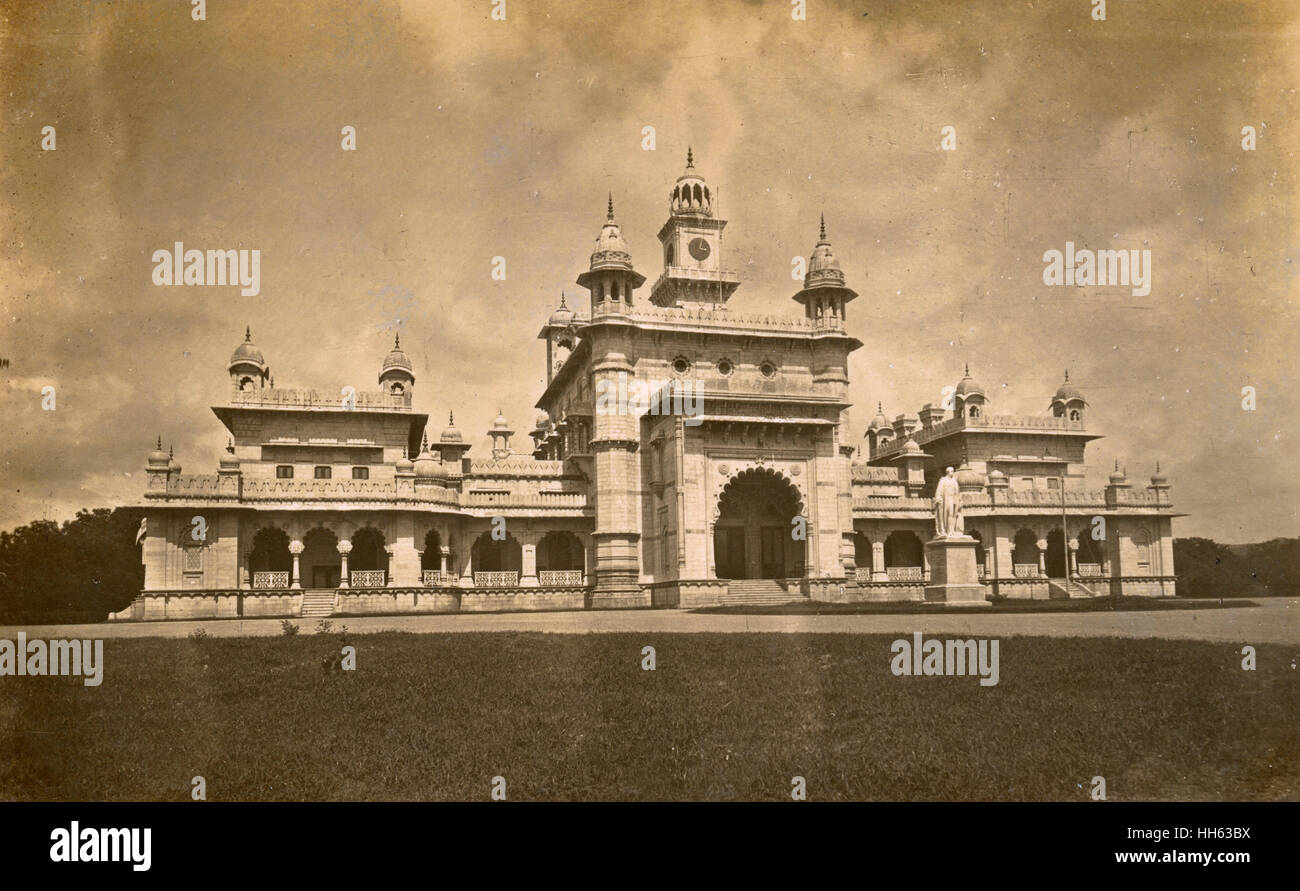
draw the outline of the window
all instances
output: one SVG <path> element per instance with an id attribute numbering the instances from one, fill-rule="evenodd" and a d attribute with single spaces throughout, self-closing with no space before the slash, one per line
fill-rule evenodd
<path id="1" fill-rule="evenodd" d="M 317 479 L 330 479 L 332 475 L 332 468 L 329 466 L 316 466 L 314 469 L 314 477 Z"/>
<path id="2" fill-rule="evenodd" d="M 1081 412 L 1077 409 L 1072 409 L 1069 413 L 1069 419 L 1076 422 L 1081 420 Z"/>
<path id="3" fill-rule="evenodd" d="M 689 373 L 691 369 L 691 362 L 686 356 L 679 356 L 673 360 L 673 370 L 676 375 L 683 376 Z"/>
<path id="4" fill-rule="evenodd" d="M 369 467 L 352 467 L 352 479 L 357 480 L 367 480 L 369 477 Z"/>
<path id="5" fill-rule="evenodd" d="M 729 377 L 732 373 L 734 369 L 732 362 L 728 359 L 724 358 L 718 362 L 717 367 L 719 374 L 725 377 Z"/>
<path id="6" fill-rule="evenodd" d="M 290 465 L 280 465 L 276 467 L 276 477 L 279 479 L 292 479 L 294 476 L 294 468 Z"/>
<path id="7" fill-rule="evenodd" d="M 979 405 L 971 405 L 969 408 L 969 416 L 972 418 L 978 418 L 981 416 L 980 409 Z"/>
<path id="8" fill-rule="evenodd" d="M 1047 478 L 1046 482 L 1048 490 L 1055 491 L 1060 489 L 1060 480 L 1057 478 Z"/>
<path id="9" fill-rule="evenodd" d="M 1033 477 L 1025 477 L 1021 479 L 1021 483 L 1023 488 L 1031 490 L 1035 488 L 1034 482 L 1035 482 Z"/>
<path id="10" fill-rule="evenodd" d="M 765 378 L 772 379 L 776 374 L 776 366 L 770 361 L 765 361 L 760 364 L 759 369 L 761 375 Z"/>

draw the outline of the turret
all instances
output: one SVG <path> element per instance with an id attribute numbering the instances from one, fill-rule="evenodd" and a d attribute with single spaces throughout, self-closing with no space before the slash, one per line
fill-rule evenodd
<path id="1" fill-rule="evenodd" d="M 843 326 L 846 304 L 857 297 L 857 293 L 845 285 L 845 276 L 826 236 L 824 214 L 821 219 L 819 240 L 809 259 L 803 288 L 791 298 L 803 306 L 807 318 L 829 326 Z"/>
<path id="2" fill-rule="evenodd" d="M 502 459 L 508 457 L 511 453 L 509 441 L 514 432 L 509 425 L 500 408 L 498 415 L 494 422 L 493 427 L 487 432 L 493 443 L 492 454 L 494 459 Z"/>
<path id="3" fill-rule="evenodd" d="M 688 303 L 723 306 L 739 286 L 737 274 L 721 268 L 721 237 L 727 221 L 716 217 L 717 195 L 694 166 L 693 153 L 688 146 L 686 169 L 678 178 L 670 195 L 670 216 L 657 234 L 663 250 L 664 271 L 652 288 L 650 299 L 656 306 L 673 307 Z"/>
<path id="4" fill-rule="evenodd" d="M 381 390 L 393 396 L 404 396 L 410 393 L 415 383 L 412 365 L 406 354 L 400 347 L 400 334 L 395 334 L 394 347 L 384 359 L 378 380 Z"/>
<path id="5" fill-rule="evenodd" d="M 1054 395 L 1050 407 L 1054 417 L 1063 418 L 1076 422 L 1082 422 L 1084 418 L 1084 411 L 1087 404 L 1081 392 L 1070 383 L 1068 368 L 1065 372 L 1064 382 Z"/>
<path id="6" fill-rule="evenodd" d="M 627 245 L 615 220 L 611 196 L 610 194 L 606 220 L 595 242 L 595 249 L 590 258 L 590 269 L 578 276 L 577 283 L 590 291 L 591 311 L 593 318 L 600 312 L 626 312 L 632 308 L 632 292 L 645 283 L 645 278 L 634 270 Z"/>
<path id="7" fill-rule="evenodd" d="M 986 395 L 982 386 L 972 378 L 967 363 L 964 375 L 954 389 L 953 398 L 955 417 L 976 418 L 984 417 L 987 401 Z"/>
<path id="8" fill-rule="evenodd" d="M 251 327 L 246 327 L 245 341 L 238 346 L 232 355 L 228 368 L 233 388 L 238 391 L 250 391 L 267 387 L 270 377 L 270 371 L 261 352 L 251 341 Z"/>

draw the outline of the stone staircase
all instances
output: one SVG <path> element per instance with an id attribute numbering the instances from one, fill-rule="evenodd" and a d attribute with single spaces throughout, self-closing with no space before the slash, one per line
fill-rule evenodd
<path id="1" fill-rule="evenodd" d="M 1087 599 L 1099 596 L 1096 592 L 1077 581 L 1072 579 L 1056 578 L 1048 580 L 1049 592 L 1052 599 Z"/>
<path id="2" fill-rule="evenodd" d="M 330 616 L 334 611 L 337 591 L 333 589 L 326 590 L 303 590 L 301 616 L 305 618 Z"/>
<path id="3" fill-rule="evenodd" d="M 798 581 L 788 582 L 781 580 L 757 579 L 729 580 L 728 592 L 720 596 L 719 603 L 724 606 L 747 606 L 780 605 L 807 599 L 799 590 Z"/>

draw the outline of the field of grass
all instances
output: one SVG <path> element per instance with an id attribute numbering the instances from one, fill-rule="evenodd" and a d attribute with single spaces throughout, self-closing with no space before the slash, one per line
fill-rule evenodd
<path id="1" fill-rule="evenodd" d="M 505 776 L 510 800 L 629 799 L 789 799 L 792 776 L 804 776 L 811 800 L 1087 800 L 1092 776 L 1105 776 L 1110 800 L 1300 798 L 1300 676 L 1289 648 L 1260 646 L 1258 671 L 1242 671 L 1238 647 L 1199 642 L 1002 637 L 999 684 L 982 688 L 973 677 L 894 677 L 889 670 L 892 635 L 688 634 L 384 633 L 349 637 L 358 652 L 355 672 L 327 672 L 321 665 L 341 649 L 340 635 L 194 640 L 107 640 L 103 686 L 89 689 L 73 678 L 0 677 L 0 798 L 24 800 L 186 800 L 195 775 L 206 778 L 208 800 L 487 800 L 493 776 Z M 656 648 L 657 670 L 642 671 L 642 647 Z"/>

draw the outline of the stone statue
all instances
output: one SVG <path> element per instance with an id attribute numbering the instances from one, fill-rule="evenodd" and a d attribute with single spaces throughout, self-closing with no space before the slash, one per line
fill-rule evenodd
<path id="1" fill-rule="evenodd" d="M 935 519 L 935 538 L 946 538 L 964 535 L 964 527 L 959 486 L 954 474 L 954 467 L 948 466 L 945 475 L 938 481 L 934 497 Z"/>

